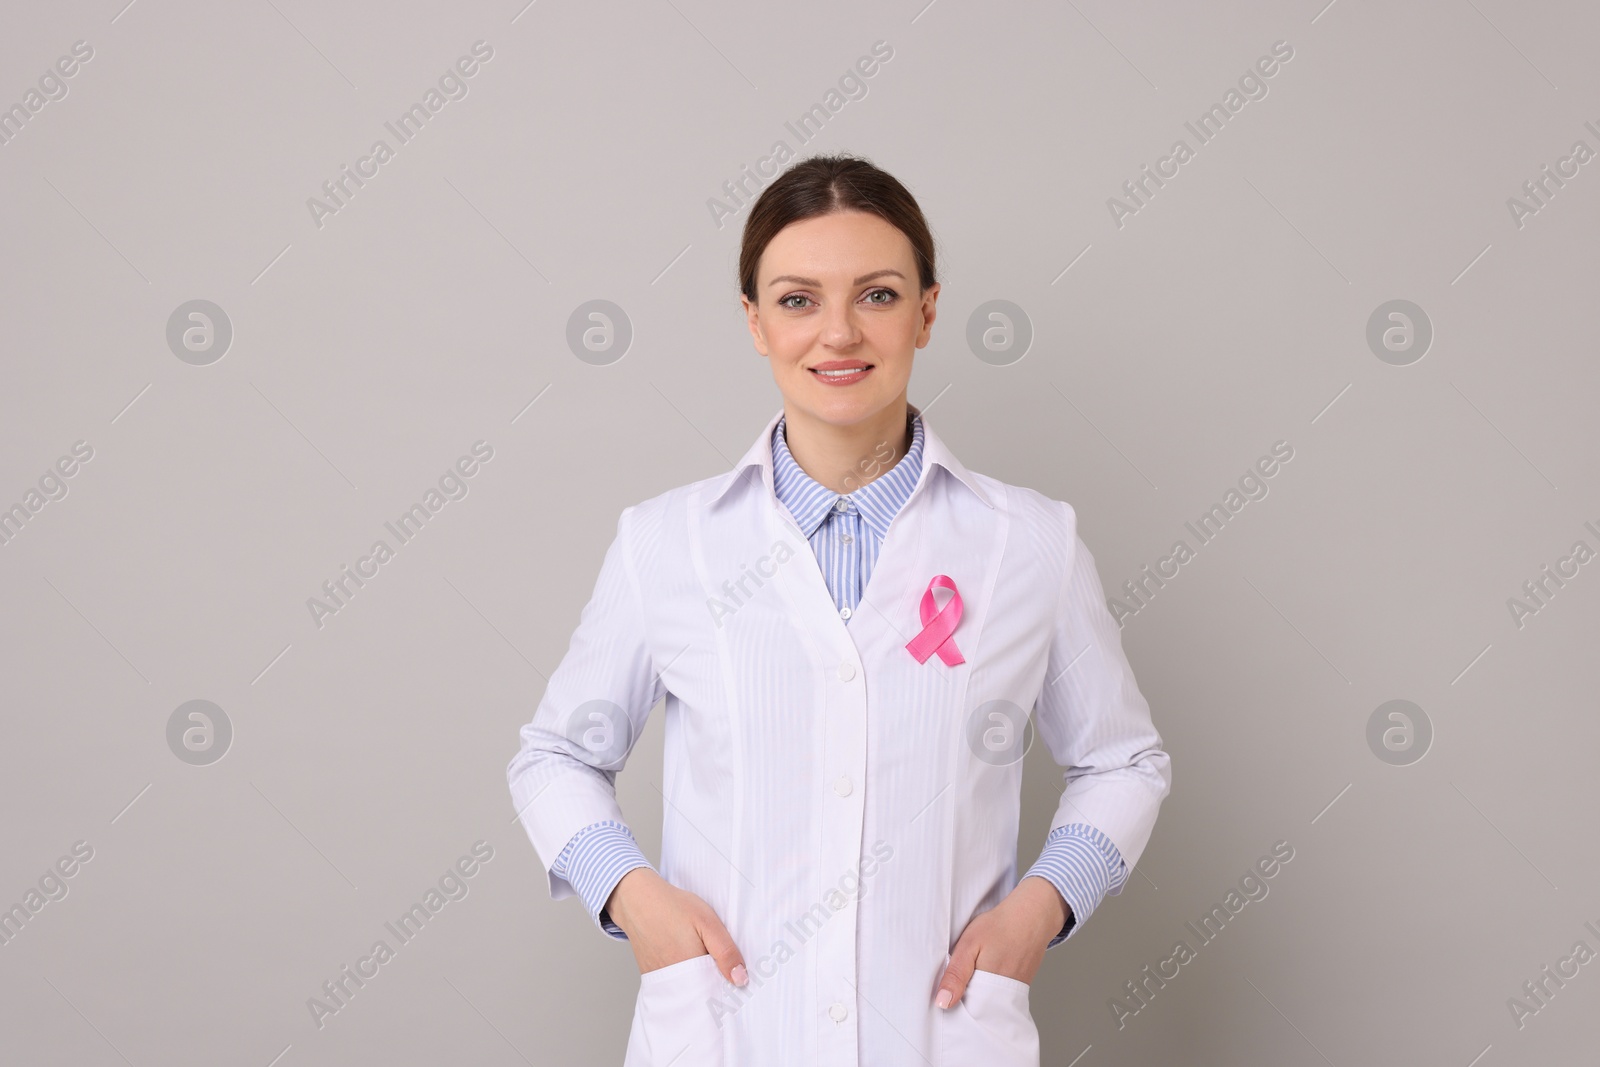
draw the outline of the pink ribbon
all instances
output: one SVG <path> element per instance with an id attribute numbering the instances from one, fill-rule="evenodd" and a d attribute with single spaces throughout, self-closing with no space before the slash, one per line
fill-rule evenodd
<path id="1" fill-rule="evenodd" d="M 966 662 L 953 639 L 953 633 L 962 615 L 962 599 L 952 579 L 942 573 L 932 579 L 920 602 L 919 613 L 923 629 L 905 646 L 919 663 L 924 663 L 935 651 L 948 667 Z M 937 607 L 934 592 L 935 587 L 947 588 L 952 594 L 942 609 Z"/>

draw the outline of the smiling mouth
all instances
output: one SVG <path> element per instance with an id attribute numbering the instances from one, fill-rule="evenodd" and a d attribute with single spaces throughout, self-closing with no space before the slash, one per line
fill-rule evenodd
<path id="1" fill-rule="evenodd" d="M 862 380 L 875 368 L 870 364 L 859 366 L 825 369 L 808 368 L 809 372 L 821 381 L 831 385 L 838 385 L 849 384 Z"/>

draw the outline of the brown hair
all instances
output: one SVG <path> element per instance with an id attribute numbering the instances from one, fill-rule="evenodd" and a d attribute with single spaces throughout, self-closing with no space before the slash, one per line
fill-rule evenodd
<path id="1" fill-rule="evenodd" d="M 796 163 L 764 189 L 754 204 L 744 226 L 739 263 L 739 288 L 752 303 L 758 303 L 756 270 L 766 246 L 785 226 L 804 219 L 847 211 L 860 211 L 876 215 L 906 234 L 917 260 L 920 286 L 924 290 L 936 283 L 934 239 L 915 197 L 894 177 L 865 159 L 845 154 L 811 156 Z"/>

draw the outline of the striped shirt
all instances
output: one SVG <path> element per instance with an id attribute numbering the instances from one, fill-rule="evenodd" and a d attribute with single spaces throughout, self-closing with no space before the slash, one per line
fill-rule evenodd
<path id="1" fill-rule="evenodd" d="M 890 524 L 913 491 L 921 474 L 924 436 L 921 416 L 910 417 L 911 447 L 890 469 L 872 478 L 872 461 L 863 459 L 858 479 L 872 479 L 844 495 L 813 480 L 795 460 L 787 447 L 784 417 L 777 421 L 772 440 L 774 487 L 779 499 L 808 539 L 832 597 L 846 625 L 858 606 Z M 1108 837 L 1086 822 L 1063 825 L 1050 834 L 1039 857 L 1023 877 L 1039 876 L 1054 885 L 1070 908 L 1063 930 L 1048 943 L 1052 948 L 1080 928 L 1107 893 L 1120 889 L 1128 875 L 1120 853 Z M 644 857 L 626 824 L 605 819 L 575 833 L 552 866 L 551 872 L 567 880 L 584 902 L 592 920 L 611 937 L 626 940 L 626 935 L 609 917 L 604 906 L 623 875 L 638 867 L 654 868 Z M 881 449 L 874 458 L 890 458 Z"/>

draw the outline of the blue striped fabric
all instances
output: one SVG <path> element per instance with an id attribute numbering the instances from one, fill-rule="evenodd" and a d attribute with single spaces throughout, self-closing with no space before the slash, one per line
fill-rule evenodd
<path id="1" fill-rule="evenodd" d="M 788 449 L 785 432 L 786 418 L 781 417 L 773 430 L 774 490 L 809 541 L 842 618 L 848 622 L 860 600 L 892 520 L 911 495 L 921 474 L 924 436 L 921 418 L 912 419 L 912 438 L 908 451 L 894 466 L 845 496 L 813 480 L 799 465 Z M 898 446 L 899 441 L 880 445 L 874 456 Z M 857 480 L 871 475 L 866 469 L 858 469 Z"/>
<path id="2" fill-rule="evenodd" d="M 1119 851 L 1106 835 L 1085 822 L 1062 825 L 1050 834 L 1040 855 L 1024 877 L 1039 877 L 1051 882 L 1067 902 L 1070 912 L 1063 930 L 1052 939 L 1047 947 L 1052 947 L 1071 936 L 1089 916 L 1108 892 L 1119 892 L 1127 877 L 1127 872 Z"/>
<path id="3" fill-rule="evenodd" d="M 615 820 L 606 820 L 592 824 L 577 832 L 568 842 L 552 867 L 552 872 L 568 881 L 584 903 L 590 916 L 604 932 L 617 939 L 626 940 L 626 933 L 612 921 L 605 907 L 616 885 L 627 872 L 639 867 L 655 868 L 644 857 L 627 826 Z"/>
<path id="4" fill-rule="evenodd" d="M 909 418 L 913 437 L 907 453 L 889 470 L 875 477 L 865 468 L 857 477 L 873 479 L 844 496 L 813 480 L 797 463 L 787 447 L 784 418 L 779 417 L 772 440 L 776 494 L 807 537 L 842 619 L 848 622 L 860 601 L 892 519 L 909 498 L 921 474 L 924 436 L 921 416 Z M 1023 875 L 1044 878 L 1056 887 L 1071 910 L 1063 930 L 1048 943 L 1052 948 L 1080 928 L 1107 893 L 1119 892 L 1128 873 L 1118 850 L 1108 837 L 1086 822 L 1056 827 L 1034 865 Z M 615 939 L 627 939 L 603 908 L 616 885 L 629 870 L 649 866 L 627 826 L 613 819 L 591 824 L 573 836 L 552 866 L 552 873 L 568 881 L 600 928 Z M 880 446 L 878 456 L 895 443 Z"/>

